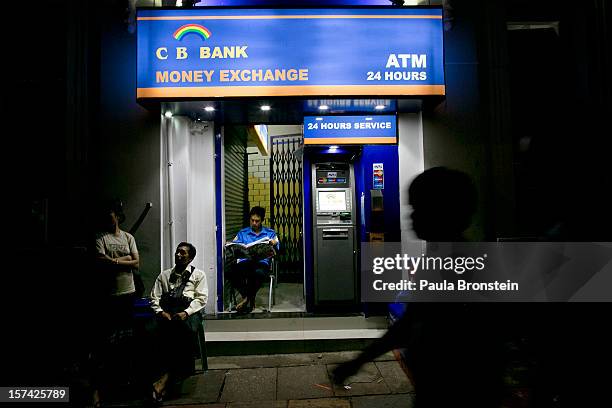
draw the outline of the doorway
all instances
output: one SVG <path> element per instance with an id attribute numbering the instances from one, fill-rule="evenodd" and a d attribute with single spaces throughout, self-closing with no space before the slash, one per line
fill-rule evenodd
<path id="1" fill-rule="evenodd" d="M 302 167 L 299 153 L 303 139 L 301 125 L 268 125 L 264 127 L 248 125 L 233 126 L 224 126 L 223 138 L 224 158 L 224 203 L 225 239 L 229 241 L 234 240 L 238 231 L 249 226 L 249 210 L 256 206 L 265 208 L 265 215 L 263 225 L 274 230 L 280 240 L 280 249 L 274 258 L 272 273 L 273 279 L 264 281 L 256 295 L 254 313 L 269 312 L 305 312 L 302 226 L 303 220 L 302 207 Z M 224 312 L 234 313 L 236 305 L 242 300 L 239 291 L 233 288 L 227 277 L 235 265 L 224 262 Z M 273 297 L 269 297 L 271 286 Z"/>

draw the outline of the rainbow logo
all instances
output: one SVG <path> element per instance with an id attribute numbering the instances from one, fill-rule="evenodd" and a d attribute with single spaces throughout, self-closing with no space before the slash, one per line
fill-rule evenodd
<path id="1" fill-rule="evenodd" d="M 177 40 L 181 41 L 185 35 L 191 34 L 195 34 L 200 36 L 204 40 L 208 39 L 212 34 L 210 30 L 205 27 L 201 25 L 195 24 L 187 24 L 180 27 L 174 32 L 173 37 Z"/>

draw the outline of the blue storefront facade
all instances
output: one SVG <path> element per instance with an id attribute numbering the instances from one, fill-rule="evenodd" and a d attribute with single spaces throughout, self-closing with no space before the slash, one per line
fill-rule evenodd
<path id="1" fill-rule="evenodd" d="M 161 265 L 167 268 L 174 243 L 187 239 L 202 248 L 203 268 L 208 270 L 209 287 L 217 289 L 207 310 L 218 313 L 224 312 L 224 242 L 227 238 L 225 219 L 226 190 L 224 132 L 226 125 L 301 125 L 304 138 L 300 150 L 302 166 L 301 185 L 302 226 L 300 230 L 303 268 L 304 312 L 316 311 L 316 264 L 327 260 L 314 258 L 313 202 L 311 168 L 315 161 L 340 159 L 351 163 L 354 170 L 353 198 L 356 252 L 353 278 L 356 291 L 346 311 L 359 312 L 368 308 L 359 302 L 358 245 L 370 239 L 374 194 L 384 212 L 375 229 L 386 240 L 414 239 L 408 224 L 408 207 L 404 196 L 410 180 L 424 169 L 422 114 L 424 104 L 441 102 L 446 94 L 442 7 L 254 8 L 205 7 L 189 9 L 142 9 L 137 12 L 137 101 L 148 109 L 160 111 L 160 141 L 162 162 L 171 163 L 160 170 Z M 201 154 L 211 154 L 215 159 L 206 168 L 189 163 L 196 150 Z M 272 105 L 273 112 L 235 118 L 235 111 L 253 110 L 265 104 Z M 186 132 L 193 136 L 194 122 L 209 139 L 193 147 Z M 207 185 L 202 190 L 181 182 L 186 177 Z M 322 310 L 335 310 L 333 298 Z M 182 156 L 176 155 L 177 150 L 193 150 Z M 207 213 L 205 224 L 197 213 Z"/>

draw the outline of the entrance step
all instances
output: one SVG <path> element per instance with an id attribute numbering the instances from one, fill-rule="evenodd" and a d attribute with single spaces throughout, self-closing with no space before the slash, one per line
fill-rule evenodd
<path id="1" fill-rule="evenodd" d="M 284 316 L 280 314 L 253 314 L 244 316 L 222 315 L 207 317 L 205 326 L 208 355 L 233 355 L 266 354 L 359 350 L 384 334 L 388 326 L 387 318 L 382 316 L 365 317 L 361 315 L 324 316 L 301 313 L 289 313 Z"/>

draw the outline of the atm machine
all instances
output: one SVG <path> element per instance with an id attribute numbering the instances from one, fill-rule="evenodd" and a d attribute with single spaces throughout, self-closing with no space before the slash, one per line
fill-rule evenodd
<path id="1" fill-rule="evenodd" d="M 355 181 L 353 164 L 346 162 L 314 162 L 312 166 L 313 233 L 314 307 L 320 309 L 330 307 L 335 308 L 352 308 L 358 304 L 358 284 L 357 265 L 358 249 L 357 242 L 358 238 L 355 199 Z"/>

